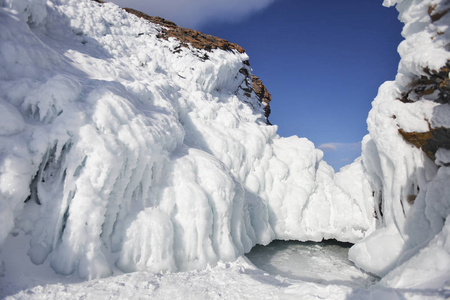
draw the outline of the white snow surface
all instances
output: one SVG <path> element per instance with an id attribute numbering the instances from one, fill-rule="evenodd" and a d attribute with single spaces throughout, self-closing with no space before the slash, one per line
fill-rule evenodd
<path id="1" fill-rule="evenodd" d="M 326 251 L 328 247 L 324 248 L 317 245 L 312 245 L 300 248 L 289 247 L 282 249 L 271 243 L 268 247 L 273 250 L 251 254 L 256 265 L 259 256 L 258 266 L 264 269 L 257 268 L 245 257 L 239 257 L 235 262 L 220 262 L 214 267 L 208 265 L 205 269 L 171 273 L 163 272 L 139 271 L 86 281 L 74 276 L 55 276 L 54 272 L 46 266 L 47 262 L 42 265 L 36 265 L 28 260 L 22 260 L 27 250 L 25 246 L 31 237 L 19 232 L 16 237 L 16 245 L 8 244 L 4 247 L 8 251 L 5 262 L 16 267 L 11 269 L 5 277 L 0 279 L 0 297 L 7 300 L 18 299 L 93 299 L 209 299 L 331 299 L 348 300 L 371 299 L 401 300 L 408 299 L 448 299 L 449 291 L 425 289 L 397 289 L 374 286 L 370 288 L 360 288 L 373 280 L 353 266 L 344 264 L 344 253 Z M 268 255 L 272 257 L 268 259 L 263 258 Z M 279 272 L 283 275 L 273 275 Z"/>
<path id="2" fill-rule="evenodd" d="M 374 192 L 378 221 L 377 230 L 350 249 L 349 256 L 359 267 L 383 277 L 379 285 L 389 287 L 408 289 L 450 289 L 450 225 L 448 217 L 450 213 L 450 171 L 449 167 L 450 157 L 449 150 L 442 148 L 437 151 L 434 163 L 423 151 L 404 140 L 399 132 L 399 128 L 407 132 L 426 132 L 434 128 L 449 127 L 450 113 L 448 105 L 435 102 L 437 94 L 417 96 L 411 104 L 400 101 L 402 94 L 408 93 L 414 82 L 422 76 L 426 76 L 425 68 L 438 71 L 450 61 L 449 34 L 450 17 L 448 13 L 433 22 L 430 15 L 444 12 L 450 8 L 449 1 L 419 0 L 387 1 L 383 3 L 388 6 L 396 4 L 400 20 L 405 24 L 402 33 L 405 39 L 398 47 L 401 59 L 395 81 L 387 82 L 382 85 L 374 101 L 367 121 L 369 133 L 362 142 L 362 160 L 354 163 L 361 166 L 365 175 L 363 181 L 368 180 Z M 362 177 L 356 172 L 355 180 Z M 351 177 L 351 172 L 343 170 L 347 175 Z"/>
<path id="3" fill-rule="evenodd" d="M 160 27 L 125 12 L 112 3 L 101 4 L 88 0 L 7 0 L 0 3 L 0 192 L 0 270 L 6 277 L 18 267 L 10 263 L 10 254 L 21 255 L 19 263 L 28 260 L 35 264 L 75 278 L 92 279 L 136 271 L 154 273 L 199 270 L 234 261 L 250 250 L 256 244 L 267 244 L 274 239 L 319 240 L 333 238 L 343 241 L 356 242 L 375 229 L 371 197 L 358 197 L 367 193 L 368 183 L 354 187 L 351 194 L 335 183 L 333 169 L 322 160 L 322 152 L 305 138 L 281 138 L 276 134 L 277 126 L 267 126 L 262 107 L 255 94 L 244 96 L 243 87 L 249 84 L 240 69 L 252 70 L 243 63 L 248 60 L 247 54 L 218 50 L 208 52 L 191 48 L 180 48 L 177 39 L 162 40 L 157 38 Z M 22 243 L 18 237 L 26 234 L 30 243 Z M 191 274 L 166 276 L 168 281 Z M 26 252 L 14 250 L 24 247 Z"/>

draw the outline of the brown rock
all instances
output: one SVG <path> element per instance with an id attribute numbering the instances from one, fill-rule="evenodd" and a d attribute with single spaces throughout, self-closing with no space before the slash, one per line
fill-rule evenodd
<path id="1" fill-rule="evenodd" d="M 431 129 L 426 132 L 406 132 L 401 129 L 398 130 L 404 139 L 415 146 L 423 150 L 428 157 L 434 161 L 435 161 L 435 155 L 438 149 L 441 148 L 450 149 L 450 128 L 441 127 L 437 128 Z"/>
<path id="2" fill-rule="evenodd" d="M 410 84 L 410 89 L 407 93 L 403 94 L 400 100 L 405 103 L 411 103 L 416 101 L 416 99 L 419 99 L 425 95 L 430 95 L 438 90 L 437 97 L 434 101 L 442 104 L 446 103 L 450 103 L 450 81 L 449 77 L 450 65 L 450 60 L 446 65 L 437 71 L 426 68 L 423 70 L 426 75 L 423 75 L 415 80 Z"/>
<path id="3" fill-rule="evenodd" d="M 271 112 L 269 102 L 270 104 L 271 99 L 271 95 L 258 77 L 254 75 L 252 75 L 252 84 L 253 90 L 258 97 L 260 101 L 261 102 L 265 104 L 265 114 L 266 118 L 268 118 Z"/>
<path id="4" fill-rule="evenodd" d="M 158 37 L 168 40 L 168 38 L 173 37 L 178 39 L 183 47 L 187 47 L 190 45 L 195 48 L 210 51 L 217 48 L 228 51 L 236 50 L 240 53 L 244 53 L 246 51 L 237 44 L 231 43 L 226 40 L 213 36 L 202 33 L 198 31 L 181 27 L 172 22 L 166 20 L 160 17 L 153 17 L 131 8 L 122 8 L 126 11 L 139 17 L 147 20 L 155 24 L 163 26 L 162 31 Z"/>
<path id="5" fill-rule="evenodd" d="M 149 21 L 162 27 L 157 37 L 167 40 L 171 37 L 178 39 L 180 42 L 180 46 L 188 48 L 189 45 L 197 49 L 209 51 L 215 49 L 219 49 L 227 51 L 236 51 L 243 54 L 245 50 L 237 44 L 231 43 L 224 39 L 202 33 L 198 31 L 181 27 L 172 22 L 159 17 L 150 16 L 144 13 L 131 8 L 122 8 L 127 12 Z M 250 97 L 253 90 L 262 104 L 263 102 L 265 105 L 265 116 L 269 125 L 270 123 L 267 119 L 270 113 L 270 108 L 269 104 L 271 100 L 271 95 L 258 77 L 252 75 L 251 81 L 249 71 L 245 68 L 243 68 L 239 71 L 246 76 L 246 80 L 252 82 L 252 86 L 244 89 L 244 95 Z M 207 53 L 200 59 L 205 60 L 209 59 Z M 250 67 L 249 61 L 245 60 L 243 64 Z M 100 3 L 106 3 L 102 0 L 91 0 Z M 175 54 L 182 50 L 179 48 L 175 50 Z"/>
<path id="6" fill-rule="evenodd" d="M 437 21 L 447 14 L 450 10 L 450 8 L 448 8 L 440 12 L 436 12 L 436 10 L 437 6 L 435 5 L 431 5 L 433 6 L 429 6 L 428 13 L 432 21 L 433 22 Z"/>
<path id="7" fill-rule="evenodd" d="M 403 95 L 401 101 L 405 103 L 411 103 L 421 99 L 424 96 L 430 95 L 436 92 L 437 96 L 432 101 L 443 104 L 450 104 L 450 82 L 449 77 L 450 65 L 450 61 L 448 61 L 445 66 L 436 71 L 426 68 L 422 71 L 426 74 L 411 83 L 409 92 Z M 440 127 L 436 128 L 432 128 L 429 122 L 429 131 L 425 132 L 406 132 L 402 129 L 398 129 L 399 132 L 406 141 L 423 150 L 430 159 L 435 160 L 436 151 L 440 148 L 450 149 L 450 128 Z M 434 109 L 439 109 L 439 105 Z M 432 9 L 429 13 L 433 13 Z"/>

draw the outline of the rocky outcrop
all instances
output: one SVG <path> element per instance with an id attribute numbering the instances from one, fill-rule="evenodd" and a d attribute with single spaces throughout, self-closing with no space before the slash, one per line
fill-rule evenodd
<path id="1" fill-rule="evenodd" d="M 418 100 L 423 100 L 425 96 L 429 101 L 433 101 L 442 104 L 440 105 L 450 104 L 450 81 L 449 77 L 450 65 L 448 61 L 446 65 L 437 71 L 426 68 L 422 71 L 427 75 L 423 75 L 410 83 L 411 88 L 408 92 L 404 94 L 400 100 L 405 103 L 413 103 Z M 450 128 L 442 127 L 432 128 L 431 124 L 429 124 L 429 131 L 425 132 L 407 132 L 400 128 L 398 131 L 406 141 L 423 150 L 428 157 L 434 161 L 436 152 L 439 148 L 450 149 Z M 442 109 L 442 106 L 437 106 L 436 109 Z"/>
<path id="2" fill-rule="evenodd" d="M 406 132 L 399 128 L 399 132 L 405 140 L 417 147 L 423 150 L 428 157 L 434 161 L 435 161 L 435 154 L 439 148 L 450 149 L 450 128 L 441 127 L 432 129 L 426 132 Z"/>
<path id="3" fill-rule="evenodd" d="M 172 37 L 178 39 L 180 42 L 180 47 L 184 47 L 189 48 L 190 45 L 194 48 L 202 50 L 211 51 L 215 49 L 220 49 L 226 51 L 236 51 L 243 54 L 246 50 L 236 44 L 223 39 L 194 30 L 181 27 L 172 22 L 160 17 L 150 16 L 137 10 L 130 8 L 122 8 L 127 12 L 161 26 L 161 30 L 157 37 L 167 40 Z M 245 80 L 252 83 L 252 85 L 249 90 L 245 90 L 245 94 L 250 98 L 252 90 L 256 94 L 260 102 L 264 104 L 264 110 L 267 123 L 270 124 L 268 118 L 271 110 L 269 104 L 271 100 L 271 96 L 267 89 L 259 78 L 253 75 L 250 78 L 250 73 L 244 69 L 241 69 L 242 73 L 247 76 Z M 102 4 L 106 1 L 100 0 L 91 0 Z M 207 54 L 200 58 L 205 60 L 209 59 Z M 250 66 L 248 61 L 244 61 L 243 65 Z M 178 48 L 176 51 L 180 51 Z"/>
<path id="4" fill-rule="evenodd" d="M 423 75 L 410 83 L 410 90 L 406 93 L 403 94 L 401 99 L 398 99 L 405 103 L 412 103 L 420 99 L 425 96 L 429 96 L 436 93 L 436 96 L 432 100 L 436 102 L 441 104 L 450 103 L 450 81 L 449 77 L 450 67 L 450 61 L 438 71 L 427 68 L 423 69 L 423 72 L 427 75 Z"/>
<path id="5" fill-rule="evenodd" d="M 162 30 L 159 35 L 160 38 L 166 39 L 173 37 L 180 41 L 181 46 L 186 47 L 190 45 L 195 48 L 210 51 L 214 49 L 221 49 L 227 51 L 237 50 L 240 54 L 245 52 L 245 50 L 237 44 L 231 43 L 226 40 L 210 35 L 204 34 L 198 31 L 181 27 L 170 21 L 165 20 L 164 18 L 151 16 L 131 8 L 123 8 L 124 10 L 141 18 L 143 18 L 151 22 L 162 26 Z"/>
<path id="6" fill-rule="evenodd" d="M 271 95 L 263 84 L 259 77 L 252 75 L 252 86 L 253 90 L 256 94 L 260 100 L 261 102 L 265 104 L 265 114 L 266 118 L 268 118 L 270 114 L 271 110 L 270 107 Z"/>

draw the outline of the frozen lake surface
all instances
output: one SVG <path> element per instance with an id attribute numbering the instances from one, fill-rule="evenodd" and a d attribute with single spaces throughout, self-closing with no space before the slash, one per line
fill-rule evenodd
<path id="1" fill-rule="evenodd" d="M 331 284 L 344 285 L 352 287 L 367 288 L 379 279 L 357 268 L 352 262 L 348 260 L 348 250 L 352 244 L 339 242 L 330 240 L 319 243 L 309 242 L 287 241 L 275 241 L 266 246 L 256 245 L 246 256 L 254 265 L 272 275 L 277 275 L 292 279 L 300 280 L 323 284 Z"/>

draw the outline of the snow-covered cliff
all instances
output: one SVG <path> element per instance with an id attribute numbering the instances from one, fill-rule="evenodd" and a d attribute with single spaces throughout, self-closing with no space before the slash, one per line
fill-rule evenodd
<path id="1" fill-rule="evenodd" d="M 402 34 L 405 39 L 398 47 L 401 60 L 395 81 L 384 83 L 380 88 L 368 118 L 369 135 L 363 139 L 362 165 L 357 161 L 355 168 L 362 167 L 373 188 L 377 210 L 378 229 L 362 242 L 354 246 L 349 253 L 351 259 L 359 266 L 384 278 L 380 284 L 392 287 L 403 288 L 439 288 L 448 287 L 450 283 L 450 193 L 450 90 L 449 72 L 450 64 L 450 34 L 448 28 L 450 24 L 450 1 L 418 0 L 390 1 L 386 0 L 384 4 L 388 6 L 396 5 L 400 20 L 405 24 Z M 345 169 L 343 173 L 352 173 Z"/>
<path id="2" fill-rule="evenodd" d="M 374 229 L 372 194 L 368 184 L 352 185 L 353 193 L 344 192 L 341 187 L 350 185 L 343 175 L 335 182 L 333 170 L 322 159 L 322 152 L 305 138 L 279 138 L 276 126 L 267 125 L 265 106 L 252 87 L 247 53 L 235 49 L 200 49 L 166 34 L 168 29 L 131 14 L 110 3 L 103 4 L 88 0 L 3 0 L 0 15 L 0 249 L 19 247 L 19 240 L 29 238 L 29 257 L 33 263 L 50 265 L 58 274 L 75 274 L 85 278 L 104 277 L 122 271 L 148 270 L 157 272 L 199 269 L 218 262 L 235 260 L 257 243 L 266 244 L 275 239 L 319 240 L 331 238 L 356 242 Z M 9 272 L 13 265 L 3 264 L 3 272 Z"/>

